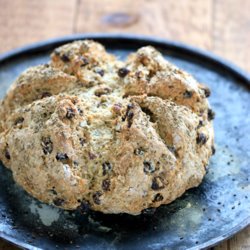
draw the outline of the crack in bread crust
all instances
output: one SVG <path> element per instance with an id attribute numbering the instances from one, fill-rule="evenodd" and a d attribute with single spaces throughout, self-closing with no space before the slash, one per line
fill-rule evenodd
<path id="1" fill-rule="evenodd" d="M 12 171 L 15 181 L 34 197 L 44 202 L 66 209 L 75 209 L 86 204 L 92 209 L 106 213 L 120 213 L 139 214 L 144 209 L 170 203 L 190 188 L 199 185 L 205 174 L 209 159 L 213 151 L 214 138 L 212 122 L 215 113 L 210 109 L 207 98 L 211 93 L 207 87 L 199 83 L 191 76 L 165 60 L 161 54 L 152 47 L 144 47 L 129 56 L 123 63 L 107 52 L 103 46 L 93 41 L 84 40 L 67 44 L 55 49 L 48 64 L 30 68 L 20 75 L 10 88 L 0 105 L 0 160 Z"/>

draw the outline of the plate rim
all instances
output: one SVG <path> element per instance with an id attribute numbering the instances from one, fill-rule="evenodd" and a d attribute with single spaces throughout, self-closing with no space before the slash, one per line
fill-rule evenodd
<path id="1" fill-rule="evenodd" d="M 138 35 L 123 33 L 80 33 L 78 34 L 68 35 L 41 41 L 22 46 L 0 54 L 0 63 L 4 62 L 27 53 L 32 53 L 40 51 L 46 49 L 52 45 L 65 43 L 73 40 L 88 39 L 102 39 L 106 40 L 113 39 L 126 40 L 131 42 L 136 40 L 136 42 L 148 42 L 156 44 L 181 51 L 189 54 L 198 56 L 199 58 L 203 58 L 211 62 L 218 64 L 235 75 L 241 78 L 249 84 L 250 84 L 250 73 L 249 73 L 230 61 L 219 56 L 210 51 L 199 48 L 177 41 L 170 40 L 158 37 L 154 37 L 145 35 Z"/>
<path id="2" fill-rule="evenodd" d="M 124 34 L 116 33 L 79 33 L 45 40 L 37 42 L 8 51 L 4 53 L 0 54 L 0 65 L 10 60 L 23 55 L 39 52 L 48 49 L 52 46 L 57 46 L 64 43 L 71 42 L 75 40 L 86 39 L 94 39 L 111 40 L 109 39 L 124 41 L 144 43 L 147 42 L 154 45 L 159 45 L 159 47 L 172 49 L 190 55 L 194 55 L 200 59 L 204 59 L 214 65 L 216 64 L 236 77 L 244 82 L 247 87 L 250 87 L 250 74 L 246 71 L 225 59 L 209 51 L 194 47 L 181 42 L 173 41 L 161 38 L 144 35 L 138 35 L 123 33 Z M 202 249 L 207 249 L 208 247 L 212 247 L 232 237 L 250 225 L 250 216 L 234 227 L 225 234 L 212 239 L 202 244 L 189 248 L 189 250 Z M 39 250 L 40 248 L 32 246 L 31 244 L 25 243 L 8 234 L 3 231 L 0 231 L 0 238 L 14 245 L 24 249 L 35 250 Z"/>

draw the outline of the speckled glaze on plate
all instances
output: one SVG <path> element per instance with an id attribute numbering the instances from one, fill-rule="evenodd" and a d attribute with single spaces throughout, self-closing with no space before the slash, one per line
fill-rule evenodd
<path id="1" fill-rule="evenodd" d="M 25 249 L 142 249 L 149 250 L 158 249 L 202 249 L 212 246 L 236 233 L 250 224 L 250 89 L 250 79 L 248 74 L 217 57 L 185 45 L 154 38 L 128 35 L 119 35 L 87 34 L 71 36 L 39 43 L 4 54 L 0 56 L 0 97 L 2 98 L 10 85 L 22 71 L 31 66 L 47 62 L 51 51 L 57 46 L 74 40 L 89 38 L 102 43 L 111 52 L 123 59 L 128 53 L 142 46 L 152 45 L 161 51 L 169 61 L 192 74 L 201 82 L 209 86 L 212 92 L 210 103 L 217 114 L 214 123 L 216 141 L 216 154 L 212 157 L 207 175 L 201 185 L 188 191 L 180 198 L 168 205 L 159 207 L 154 213 L 143 214 L 139 216 L 133 216 L 125 214 L 113 215 L 106 215 L 94 212 L 83 214 L 79 211 L 68 212 L 44 204 L 31 197 L 13 182 L 11 172 L 0 165 L 0 237 L 5 239 Z"/>

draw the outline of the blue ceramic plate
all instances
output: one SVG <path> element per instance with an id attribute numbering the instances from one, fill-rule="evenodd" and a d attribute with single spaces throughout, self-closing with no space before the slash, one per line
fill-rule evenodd
<path id="1" fill-rule="evenodd" d="M 90 35 L 80 35 L 57 39 L 39 43 L 10 52 L 0 57 L 0 97 L 3 97 L 7 89 L 20 73 L 28 67 L 48 62 L 51 51 L 59 45 L 79 39 L 93 39 L 105 45 L 108 50 L 122 59 L 129 53 L 144 45 L 152 45 L 162 52 L 167 59 L 193 75 L 201 82 L 209 86 L 212 91 L 210 102 L 216 113 L 214 124 L 216 137 L 216 153 L 212 158 L 209 166 L 209 170 L 202 184 L 197 188 L 191 189 L 180 198 L 168 205 L 159 207 L 154 214 L 145 214 L 138 216 L 132 216 L 124 214 L 116 215 L 106 215 L 94 212 L 82 214 L 78 211 L 69 212 L 58 209 L 39 202 L 31 197 L 13 182 L 11 172 L 0 165 L 0 237 L 5 239 L 25 249 L 117 249 L 151 249 L 201 249 L 210 247 L 240 231 L 250 223 L 250 167 L 250 81 L 248 75 L 236 67 L 208 53 L 178 43 L 152 38 L 127 35 Z"/>

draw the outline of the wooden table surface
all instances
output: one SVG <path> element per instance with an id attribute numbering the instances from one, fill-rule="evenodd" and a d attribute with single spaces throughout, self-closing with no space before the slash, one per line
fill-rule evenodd
<path id="1" fill-rule="evenodd" d="M 0 53 L 5 52 L 11 49 L 38 41 L 60 36 L 76 33 L 91 32 L 105 32 L 128 33 L 142 34 L 160 37 L 182 42 L 211 51 L 229 60 L 249 72 L 250 68 L 250 0 L 136 0 L 54 0 L 45 0 L 41 1 L 29 0 L 0 0 Z M 216 247 L 213 249 L 220 250 L 246 250 L 250 249 L 250 226 L 240 233 Z M 0 250 L 18 249 L 1 240 L 0 240 Z"/>

